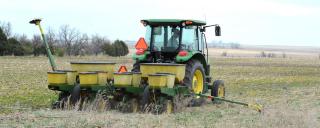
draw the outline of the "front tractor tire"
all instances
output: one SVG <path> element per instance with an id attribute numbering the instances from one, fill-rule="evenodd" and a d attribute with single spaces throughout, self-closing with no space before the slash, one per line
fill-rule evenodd
<path id="1" fill-rule="evenodd" d="M 213 83 L 213 85 L 211 91 L 211 96 L 215 97 L 224 98 L 225 96 L 225 90 L 224 81 L 222 80 L 215 80 Z M 214 100 L 214 98 L 212 99 L 213 103 L 219 103 L 219 100 Z"/>
<path id="2" fill-rule="evenodd" d="M 199 94 L 203 93 L 204 89 L 205 77 L 205 71 L 203 65 L 200 61 L 196 60 L 189 60 L 186 65 L 186 68 L 185 77 L 183 81 L 185 87 L 186 86 L 190 89 L 191 93 L 195 94 Z M 199 106 L 205 102 L 204 98 L 202 98 L 198 96 L 197 96 L 191 100 L 190 106 Z"/>

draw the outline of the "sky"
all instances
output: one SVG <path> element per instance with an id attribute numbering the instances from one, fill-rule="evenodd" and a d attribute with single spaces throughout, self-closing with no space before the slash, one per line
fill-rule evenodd
<path id="1" fill-rule="evenodd" d="M 140 22 L 141 19 L 160 18 L 194 19 L 206 21 L 208 25 L 213 24 L 220 24 L 222 32 L 222 37 L 215 37 L 213 28 L 208 30 L 206 35 L 209 41 L 215 40 L 217 41 L 221 40 L 225 42 L 236 42 L 241 44 L 258 45 L 277 45 L 300 46 L 320 46 L 320 0 L 174 0 L 79 0 L 0 0 L 0 21 L 11 22 L 14 33 L 25 34 L 30 37 L 35 34 L 39 34 L 38 29 L 33 25 L 28 24 L 28 21 L 34 18 L 43 18 L 42 26 L 47 30 L 49 27 L 58 32 L 60 26 L 67 24 L 77 29 L 82 32 L 90 35 L 97 34 L 105 36 L 112 40 L 118 39 L 135 41 L 144 36 L 145 29 Z"/>

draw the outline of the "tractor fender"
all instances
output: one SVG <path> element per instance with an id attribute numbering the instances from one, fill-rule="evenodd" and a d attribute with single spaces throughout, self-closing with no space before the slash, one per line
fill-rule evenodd
<path id="1" fill-rule="evenodd" d="M 194 54 L 191 58 L 191 59 L 198 60 L 200 61 L 203 66 L 203 68 L 205 69 L 205 73 L 208 77 L 209 73 L 208 71 L 211 69 L 207 69 L 207 63 L 205 58 L 203 54 L 199 53 Z"/>
<path id="2" fill-rule="evenodd" d="M 136 53 L 133 54 L 132 59 L 134 60 L 143 61 L 147 60 L 147 56 L 151 53 L 148 51 L 145 52 L 145 53 L 141 55 L 137 55 Z"/>
<path id="3" fill-rule="evenodd" d="M 186 56 L 180 57 L 182 56 L 177 55 L 176 60 L 177 63 L 186 63 L 190 60 L 192 59 L 200 61 L 203 66 L 204 70 L 205 68 L 205 73 L 208 77 L 210 74 L 209 75 L 210 71 L 209 70 L 211 69 L 208 69 L 207 63 L 204 55 L 199 52 L 188 52 L 188 55 Z"/>

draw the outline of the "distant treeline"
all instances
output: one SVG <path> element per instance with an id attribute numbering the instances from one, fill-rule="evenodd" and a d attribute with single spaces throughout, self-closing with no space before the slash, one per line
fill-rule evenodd
<path id="1" fill-rule="evenodd" d="M 127 44 L 121 40 L 116 40 L 112 42 L 107 38 L 103 36 L 97 34 L 89 37 L 86 33 L 82 33 L 77 30 L 78 29 L 72 28 L 68 25 L 62 25 L 56 33 L 53 29 L 49 28 L 46 33 L 46 38 L 51 50 L 54 55 L 62 56 L 66 55 L 70 56 L 87 55 L 92 55 L 105 54 L 111 56 L 126 56 L 129 52 Z M 12 35 L 11 23 L 5 22 L 0 22 L 0 56 L 12 55 L 17 56 L 32 55 L 37 56 L 42 55 L 46 55 L 46 51 L 39 31 L 39 35 L 35 35 L 30 39 L 24 34 L 21 35 L 17 34 Z"/>
<path id="2" fill-rule="evenodd" d="M 213 41 L 209 43 L 208 42 L 208 47 L 221 48 L 226 48 L 237 49 L 241 48 L 240 44 L 235 42 L 231 42 L 227 43 L 222 41 Z"/>

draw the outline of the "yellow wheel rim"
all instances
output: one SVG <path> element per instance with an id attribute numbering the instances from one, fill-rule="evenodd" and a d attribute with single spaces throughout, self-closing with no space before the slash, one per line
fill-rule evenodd
<path id="1" fill-rule="evenodd" d="M 197 69 L 194 74 L 192 84 L 192 89 L 194 92 L 194 93 L 198 94 L 202 92 L 203 90 L 203 86 L 204 82 L 203 80 L 204 78 L 202 73 L 201 70 Z"/>
<path id="2" fill-rule="evenodd" d="M 225 95 L 224 87 L 220 85 L 218 89 L 218 97 L 224 97 Z"/>
<path id="3" fill-rule="evenodd" d="M 171 100 L 168 100 L 166 104 L 166 112 L 167 114 L 171 114 L 173 111 L 173 104 Z"/>

